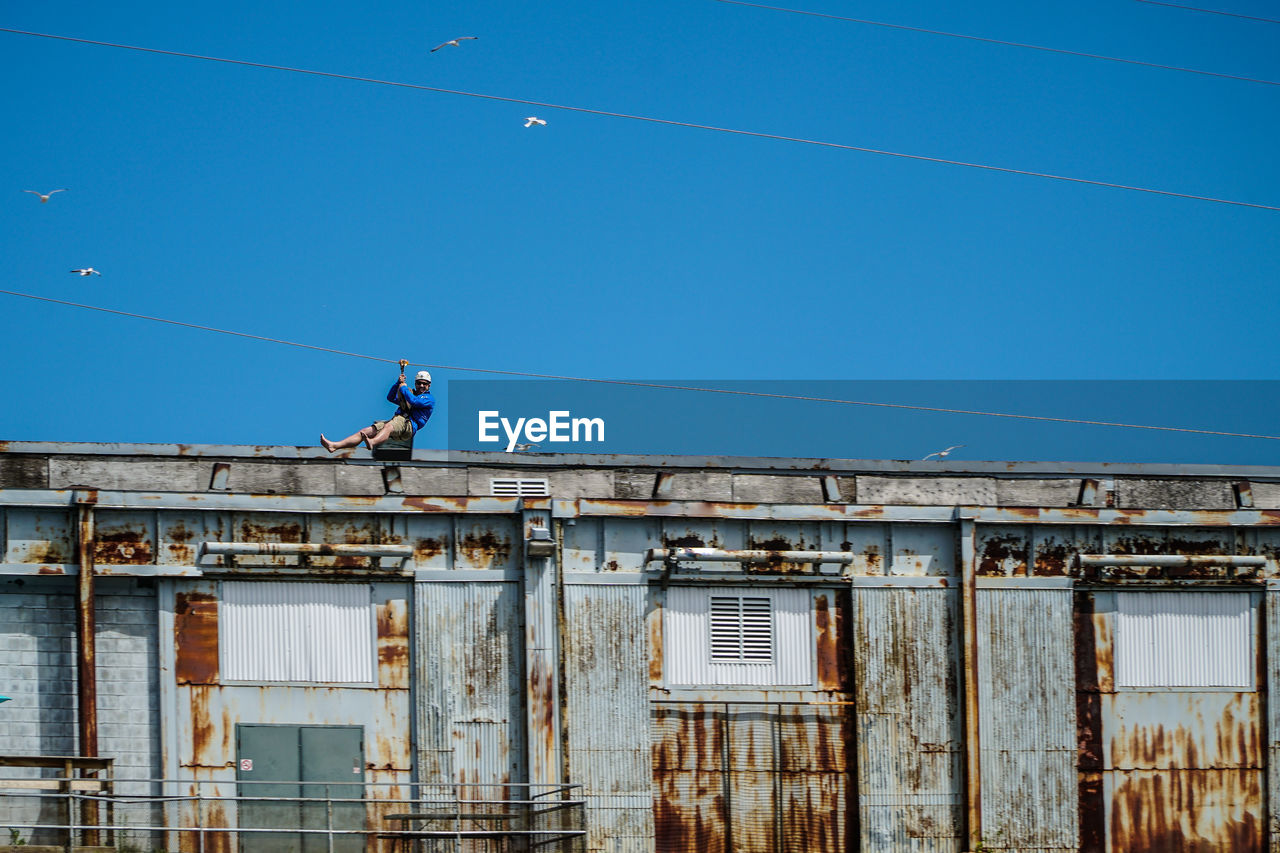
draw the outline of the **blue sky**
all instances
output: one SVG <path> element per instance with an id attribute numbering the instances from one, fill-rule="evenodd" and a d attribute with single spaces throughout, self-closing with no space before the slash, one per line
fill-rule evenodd
<path id="1" fill-rule="evenodd" d="M 821 380 L 1271 379 L 1280 344 L 1271 331 L 1280 256 L 1280 213 L 603 116 L 0 33 L 4 127 L 0 141 L 0 288 L 412 362 L 579 376 L 751 383 L 761 388 Z M 714 2 L 380 3 L 52 3 L 0 3 L 0 26 L 858 146 L 1280 206 L 1280 88 Z M 306 445 L 382 417 L 393 366 L 3 296 L 0 439 Z M 1065 4 L 822 1 L 792 8 L 1280 81 L 1279 25 L 1119 0 Z M 903 415 L 901 451 L 853 442 L 841 453 L 793 428 L 795 409 L 759 403 L 755 416 L 782 435 L 767 454 L 914 457 L 953 442 L 954 426 Z M 1153 423 L 1253 433 L 1272 400 L 1206 407 L 1201 386 L 1187 384 L 1136 414 Z M 970 459 L 1111 457 L 1220 461 L 1212 444 L 1120 452 L 1102 429 L 1089 447 L 968 440 Z M 640 451 L 709 453 L 706 422 L 684 432 L 638 397 L 634 417 L 665 424 Z M 1103 392 L 1072 407 L 1073 416 L 1119 421 L 1136 415 Z M 1229 452 L 1272 465 L 1280 442 L 1258 441 Z M 441 415 L 418 439 L 418 447 L 453 446 Z M 974 384 L 963 387 L 974 408 L 1014 405 Z M 1277 18 L 1270 2 L 1235 0 L 1223 10 Z M 449 381 L 476 375 L 433 370 L 446 409 Z M 21 191 L 66 188 L 46 205 Z M 463 34 L 479 38 L 431 54 L 431 46 Z M 856 431 L 858 412 L 823 410 Z M 83 265 L 102 270 L 101 278 L 69 275 Z M 528 114 L 549 124 L 525 129 Z"/>

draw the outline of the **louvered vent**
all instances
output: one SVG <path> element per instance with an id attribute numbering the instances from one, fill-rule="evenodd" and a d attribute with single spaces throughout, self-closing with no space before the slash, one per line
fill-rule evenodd
<path id="1" fill-rule="evenodd" d="M 710 604 L 711 660 L 717 662 L 770 663 L 773 658 L 773 624 L 771 602 L 769 598 L 738 596 L 711 596 Z"/>
<path id="2" fill-rule="evenodd" d="M 490 480 L 491 488 L 491 496 L 549 496 L 548 479 L 520 478 L 494 478 Z"/>

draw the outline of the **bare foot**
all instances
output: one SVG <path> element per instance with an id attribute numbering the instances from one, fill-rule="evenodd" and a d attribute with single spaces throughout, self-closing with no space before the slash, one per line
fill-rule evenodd
<path id="1" fill-rule="evenodd" d="M 320 443 L 329 453 L 333 453 L 335 448 L 335 444 L 327 439 L 322 433 L 320 439 Z"/>

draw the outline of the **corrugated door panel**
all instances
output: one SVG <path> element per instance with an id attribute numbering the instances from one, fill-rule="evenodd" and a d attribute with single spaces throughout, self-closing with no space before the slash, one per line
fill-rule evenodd
<path id="1" fill-rule="evenodd" d="M 565 656 L 570 780 L 583 786 L 581 793 L 587 801 L 588 851 L 607 850 L 627 838 L 653 843 L 653 795 L 648 678 L 649 654 L 647 632 L 636 628 L 644 625 L 650 589 L 641 585 L 568 585 L 565 589 L 567 644 Z"/>
<path id="2" fill-rule="evenodd" d="M 511 780 L 524 781 L 523 696 L 523 633 L 520 623 L 520 584 L 513 582 L 415 583 L 417 652 L 415 656 L 417 741 L 419 778 L 424 783 L 464 782 L 498 784 Z M 473 743 L 460 743 L 459 736 L 468 730 L 476 737 Z M 501 728 L 506 735 L 499 736 L 492 727 Z"/>
<path id="3" fill-rule="evenodd" d="M 778 703 L 656 704 L 653 713 L 654 738 L 655 812 L 657 850 L 699 853 L 705 850 L 724 850 L 736 853 L 841 853 L 854 847 L 849 828 L 851 817 L 848 794 L 847 735 L 843 705 L 832 708 Z"/>
<path id="4" fill-rule="evenodd" d="M 655 789 L 654 810 L 656 850 L 660 853 L 726 853 L 729 849 L 727 800 L 722 770 L 726 713 L 710 705 L 660 705 L 653 706 L 654 779 Z"/>
<path id="5" fill-rule="evenodd" d="M 963 850 L 961 721 L 958 688 L 958 655 L 955 632 L 958 616 L 958 597 L 955 590 L 915 588 L 857 588 L 853 591 L 857 766 L 861 849 L 892 853 L 958 853 Z"/>
<path id="6" fill-rule="evenodd" d="M 1256 682 L 1258 593 L 1207 591 L 1123 591 L 1111 595 L 1095 594 L 1097 612 L 1114 621 L 1116 684 L 1099 697 L 1107 849 L 1113 853 L 1218 850 L 1249 853 L 1266 849 L 1269 828 L 1265 809 L 1264 746 L 1262 722 L 1264 698 L 1253 688 L 1212 686 L 1219 681 Z M 1216 650 L 1211 657 L 1204 655 L 1204 642 Z"/>
<path id="7" fill-rule="evenodd" d="M 775 828 L 778 818 L 775 785 L 775 726 L 771 706 L 736 704 L 729 706 L 727 765 L 729 776 L 729 809 L 735 853 L 771 853 L 775 848 Z"/>
<path id="8" fill-rule="evenodd" d="M 990 849 L 1075 848 L 1079 843 L 1076 721 L 1074 696 L 1075 674 L 1073 651 L 1073 597 L 1070 589 L 979 589 L 977 594 L 978 658 L 981 712 L 980 727 L 982 787 L 983 835 Z"/>
<path id="9" fill-rule="evenodd" d="M 852 710 L 846 706 L 779 705 L 777 718 L 779 787 L 782 853 L 807 853 L 811 851 L 844 851 L 855 842 L 850 832 L 852 817 L 850 758 L 853 748 Z"/>

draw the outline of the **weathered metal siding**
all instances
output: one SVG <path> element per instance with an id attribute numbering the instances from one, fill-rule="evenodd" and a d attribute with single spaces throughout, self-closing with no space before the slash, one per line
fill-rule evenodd
<path id="1" fill-rule="evenodd" d="M 415 584 L 416 653 L 415 671 L 418 780 L 425 783 L 503 784 L 525 780 L 523 698 L 524 691 L 521 610 L 522 595 L 519 582 L 432 582 Z"/>
<path id="2" fill-rule="evenodd" d="M 1090 710 L 1081 726 L 1081 834 L 1106 851 L 1226 850 L 1259 852 L 1265 848 L 1268 826 L 1264 811 L 1262 696 L 1255 690 L 1150 687 L 1121 689 L 1115 682 L 1115 592 L 1097 591 L 1077 598 L 1078 669 L 1081 708 Z"/>
<path id="3" fill-rule="evenodd" d="M 354 726 L 363 727 L 365 748 L 361 780 L 378 785 L 386 797 L 407 796 L 412 764 L 409 735 L 410 727 L 407 584 L 396 582 L 371 582 L 370 604 L 376 629 L 377 682 L 364 686 L 310 684 L 225 684 L 219 665 L 219 582 L 168 580 L 161 586 L 162 643 L 171 644 L 168 652 L 161 650 L 162 667 L 172 667 L 173 681 L 161 681 L 165 731 L 165 776 L 170 779 L 188 779 L 205 784 L 203 794 L 235 795 L 235 728 L 237 723 Z M 206 801 L 204 814 L 185 816 L 199 825 L 232 826 L 236 818 L 232 805 Z M 214 832 L 203 839 L 205 853 L 227 853 L 231 840 L 228 835 Z M 195 850 L 202 840 L 194 834 L 183 834 L 179 841 L 182 850 Z M 195 795 L 196 786 L 170 785 L 169 795 Z M 378 825 L 383 806 L 370 806 L 368 821 Z"/>
<path id="4" fill-rule="evenodd" d="M 1078 849 L 1076 735 L 1073 695 L 1072 620 L 1072 591 L 1066 586 L 1052 589 L 979 588 L 977 602 L 979 653 L 982 839 L 987 848 L 994 850 L 1074 851 Z"/>
<path id="5" fill-rule="evenodd" d="M 654 836 L 648 690 L 649 649 L 644 628 L 650 593 L 647 585 L 574 585 L 565 586 L 566 666 L 567 695 L 568 779 L 581 786 L 587 803 L 588 850 L 615 853 L 641 853 L 652 849 Z"/>
<path id="6" fill-rule="evenodd" d="M 1268 739 L 1266 755 L 1268 776 L 1266 793 L 1268 810 L 1266 822 L 1270 841 L 1270 853 L 1280 853 L 1280 589 L 1269 586 L 1263 600 L 1263 616 L 1264 628 L 1262 634 L 1264 652 L 1263 669 L 1263 684 L 1267 692 L 1265 729 Z"/>
<path id="7" fill-rule="evenodd" d="M 857 730 L 857 779 L 861 849 L 897 853 L 959 853 L 964 850 L 961 706 L 958 685 L 958 593 L 952 588 L 854 588 L 853 648 Z"/>

